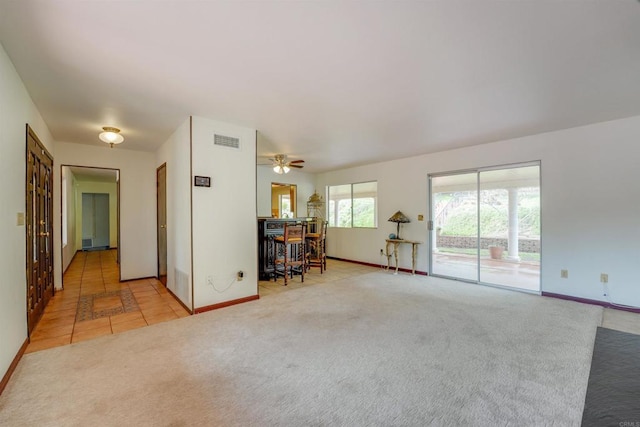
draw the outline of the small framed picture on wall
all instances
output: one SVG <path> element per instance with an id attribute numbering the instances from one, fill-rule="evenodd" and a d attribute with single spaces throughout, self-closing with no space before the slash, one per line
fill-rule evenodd
<path id="1" fill-rule="evenodd" d="M 199 187 L 210 187 L 211 182 L 211 178 L 210 177 L 200 176 L 195 176 L 194 179 L 194 186 Z"/>

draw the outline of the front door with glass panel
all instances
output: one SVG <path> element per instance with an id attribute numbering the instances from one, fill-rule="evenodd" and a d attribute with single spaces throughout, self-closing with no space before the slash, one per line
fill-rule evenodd
<path id="1" fill-rule="evenodd" d="M 430 258 L 430 275 L 519 289 L 532 292 L 540 292 L 540 190 L 539 163 L 506 167 L 479 169 L 465 172 L 433 175 L 429 176 L 431 209 Z"/>

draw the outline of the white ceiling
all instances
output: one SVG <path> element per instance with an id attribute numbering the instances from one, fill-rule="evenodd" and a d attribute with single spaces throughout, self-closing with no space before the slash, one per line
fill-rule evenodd
<path id="1" fill-rule="evenodd" d="M 103 146 L 96 136 L 104 125 L 121 127 L 126 149 L 154 150 L 190 115 L 204 116 L 260 130 L 259 155 L 281 153 L 306 160 L 305 171 L 314 172 L 460 147 L 640 114 L 640 3 L 636 0 L 553 1 L 537 0 L 507 1 L 474 0 L 410 1 L 130 1 L 0 0 L 0 39 L 56 140 Z"/>

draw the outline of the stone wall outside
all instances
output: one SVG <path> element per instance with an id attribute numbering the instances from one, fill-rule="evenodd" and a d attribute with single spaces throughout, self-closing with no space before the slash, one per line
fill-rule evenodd
<path id="1" fill-rule="evenodd" d="M 475 237 L 453 236 L 448 236 L 438 235 L 436 241 L 436 246 L 439 247 L 468 248 L 473 249 L 477 247 L 477 241 Z M 519 238 L 519 252 L 532 253 L 540 253 L 540 239 Z M 507 238 L 482 237 L 480 240 L 480 249 L 486 249 L 490 246 L 501 246 L 507 250 L 508 250 Z"/>

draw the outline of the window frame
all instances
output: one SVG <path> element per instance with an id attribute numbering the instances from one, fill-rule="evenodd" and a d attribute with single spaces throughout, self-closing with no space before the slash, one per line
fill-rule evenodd
<path id="1" fill-rule="evenodd" d="M 325 194 L 327 202 L 326 207 L 326 217 L 329 222 L 328 227 L 333 228 L 371 229 L 378 229 L 378 180 L 371 180 L 369 181 L 364 181 L 345 184 L 327 185 L 325 190 Z M 374 203 L 374 216 L 373 220 L 374 224 L 373 226 L 354 226 L 354 185 L 367 184 L 372 184 L 373 182 L 376 186 L 375 193 L 373 197 Z M 340 200 L 350 200 L 350 205 L 349 209 L 350 215 L 350 224 L 347 226 L 343 226 L 337 225 L 338 218 L 337 215 L 337 205 Z M 339 199 L 331 199 L 331 187 L 341 187 L 343 186 L 350 186 L 349 197 L 346 196 Z M 334 215 L 333 226 L 331 223 L 331 202 L 335 203 L 333 210 Z"/>

